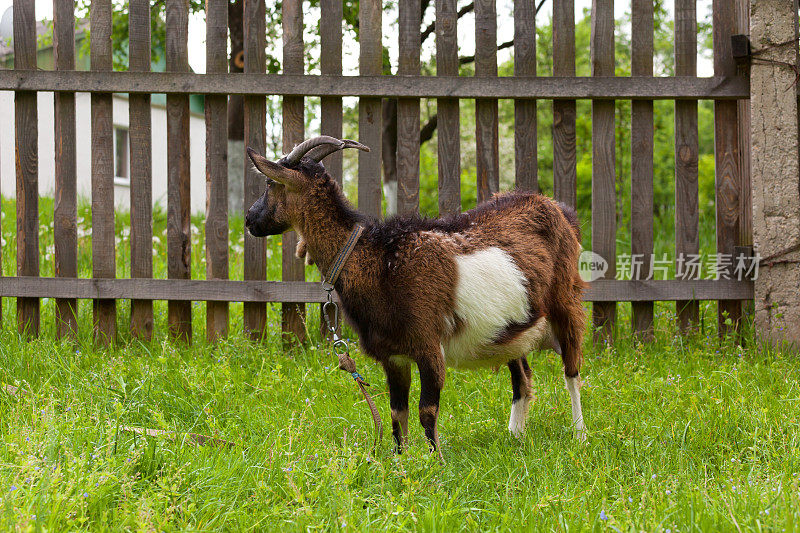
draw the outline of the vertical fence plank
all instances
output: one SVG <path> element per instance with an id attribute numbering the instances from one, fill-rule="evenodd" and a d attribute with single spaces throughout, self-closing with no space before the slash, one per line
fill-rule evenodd
<path id="1" fill-rule="evenodd" d="M 409 214 L 419 212 L 420 149 L 420 100 L 412 98 L 399 98 L 398 102 L 397 115 L 397 206 L 398 214 Z M 398 75 L 420 75 L 420 0 L 407 0 L 399 4 L 399 42 Z"/>
<path id="2" fill-rule="evenodd" d="M 498 99 L 476 99 L 476 162 L 477 184 L 477 202 L 480 203 L 487 200 L 499 190 L 498 106 Z M 476 43 L 475 64 L 475 75 L 481 77 L 497 77 L 497 21 L 495 0 L 475 0 L 475 39 Z"/>
<path id="3" fill-rule="evenodd" d="M 150 94 L 131 94 L 129 98 L 130 182 L 131 264 L 131 278 L 152 278 L 153 267 L 152 246 L 152 166 Z M 129 7 L 129 70 L 145 72 L 150 71 L 150 0 L 131 0 Z M 153 321 L 153 305 L 151 300 L 135 300 L 131 300 L 131 335 L 146 340 L 152 339 Z"/>
<path id="4" fill-rule="evenodd" d="M 614 279 L 616 272 L 616 218 L 615 167 L 615 102 L 611 100 L 593 100 L 592 108 L 592 251 L 605 259 L 608 263 L 608 269 L 603 277 L 607 279 Z M 613 0 L 593 0 L 592 5 L 591 52 L 592 76 L 614 76 L 614 33 Z M 617 304 L 613 302 L 593 303 L 593 322 L 597 331 L 596 340 L 612 341 Z"/>
<path id="5" fill-rule="evenodd" d="M 553 100 L 553 166 L 554 198 L 574 208 L 577 202 L 577 173 L 576 136 L 576 100 Z M 553 0 L 553 76 L 575 76 L 575 41 L 574 0 Z"/>
<path id="6" fill-rule="evenodd" d="M 326 75 L 342 75 L 342 34 L 343 4 L 341 0 L 321 0 L 320 36 L 321 40 L 321 74 Z M 342 99 L 338 97 L 321 97 L 321 133 L 336 138 L 342 138 Z M 327 157 L 324 161 L 326 169 L 339 185 L 342 185 L 343 173 L 343 155 L 341 151 L 337 151 Z"/>
<path id="7" fill-rule="evenodd" d="M 359 141 L 371 148 L 370 152 L 358 151 L 358 208 L 364 213 L 378 217 L 381 213 L 381 185 L 380 181 L 381 163 L 382 112 L 381 98 L 359 98 Z M 378 0 L 360 0 L 359 5 L 359 26 L 360 48 L 359 71 L 362 76 L 374 76 L 382 74 L 382 2 Z"/>
<path id="8" fill-rule="evenodd" d="M 321 50 L 321 74 L 326 75 L 342 75 L 342 34 L 343 4 L 342 0 L 321 0 L 320 38 Z M 342 114 L 343 114 L 342 99 L 338 97 L 321 97 L 321 134 L 341 139 L 343 135 Z M 338 184 L 342 187 L 343 181 L 343 155 L 341 151 L 337 151 L 327 157 L 324 161 L 325 168 Z M 323 314 L 323 304 L 320 304 L 320 324 L 321 336 L 326 339 L 329 335 Z"/>
<path id="9" fill-rule="evenodd" d="M 303 23 L 302 0 L 283 0 L 283 70 L 285 74 L 302 75 L 304 70 Z M 295 97 L 283 96 L 283 149 L 286 154 L 297 144 L 303 141 L 304 131 L 304 97 Z M 301 281 L 305 279 L 304 262 L 294 256 L 298 238 L 294 231 L 282 235 L 282 280 L 287 281 Z M 282 332 L 287 340 L 296 340 L 301 342 L 305 340 L 305 307 L 302 303 L 282 303 Z"/>
<path id="10" fill-rule="evenodd" d="M 753 240 L 752 184 L 751 175 L 751 140 L 750 136 L 751 124 L 751 105 L 749 99 L 737 100 L 739 151 L 739 167 L 741 179 L 739 202 L 739 236 L 738 245 L 752 252 Z M 750 35 L 750 0 L 736 0 L 736 34 Z M 750 316 L 754 315 L 754 304 L 752 300 L 742 301 L 742 313 Z M 739 75 L 749 78 L 749 65 L 742 65 L 737 68 Z"/>
<path id="11" fill-rule="evenodd" d="M 111 93 L 92 93 L 91 98 L 92 118 L 92 148 L 91 152 L 92 182 L 92 256 L 93 278 L 116 278 L 114 207 L 114 188 L 112 98 Z M 94 0 L 91 5 L 90 17 L 91 59 L 91 70 L 96 71 L 112 71 L 112 8 L 110 0 Z M 93 319 L 98 340 L 107 345 L 116 341 L 116 301 L 111 299 L 93 301 Z"/>
<path id="12" fill-rule="evenodd" d="M 515 185 L 519 189 L 538 191 L 537 122 L 537 105 L 536 100 L 515 100 Z M 514 75 L 518 77 L 536 76 L 536 0 L 517 0 L 514 4 Z"/>
<path id="13" fill-rule="evenodd" d="M 739 242 L 739 207 L 741 184 L 739 153 L 738 114 L 737 101 L 715 101 L 715 166 L 717 254 L 733 254 Z M 736 5 L 730 0 L 713 0 L 713 36 L 714 72 L 716 76 L 736 76 L 736 66 L 731 53 L 731 44 L 730 40 L 736 29 Z M 718 326 L 720 335 L 724 335 L 730 329 L 726 322 L 729 318 L 736 327 L 741 316 L 741 302 L 737 300 L 719 300 L 718 305 Z M 730 275 L 733 269 L 727 268 L 726 275 Z"/>
<path id="14" fill-rule="evenodd" d="M 76 199 L 76 161 L 75 92 L 60 92 L 55 94 L 54 102 L 55 136 L 55 174 L 54 219 L 55 276 L 73 278 L 77 277 L 77 222 Z M 75 25 L 73 0 L 54 0 L 54 49 L 56 70 L 70 71 L 75 69 Z M 74 337 L 77 333 L 77 299 L 56 299 L 56 337 L 60 339 L 69 336 Z"/>
<path id="15" fill-rule="evenodd" d="M 244 30 L 244 71 L 248 73 L 264 73 L 266 69 L 265 43 L 265 7 L 264 0 L 244 0 L 243 12 Z M 266 106 L 265 97 L 249 95 L 244 98 L 245 146 L 250 147 L 260 153 L 265 153 L 265 120 Z M 244 280 L 266 280 L 266 239 L 254 237 L 245 230 L 244 255 Z M 254 340 L 263 338 L 266 326 L 266 303 L 244 303 L 244 328 Z M 245 157 L 244 200 L 243 210 L 247 209 L 263 193 L 265 185 L 263 177 L 249 164 L 249 158 Z"/>
<path id="16" fill-rule="evenodd" d="M 675 102 L 675 244 L 676 260 L 685 262 L 686 258 L 699 253 L 698 169 L 699 148 L 698 141 L 698 105 L 696 101 L 681 100 Z M 697 38 L 696 0 L 675 0 L 675 76 L 696 76 Z M 696 325 L 699 320 L 699 301 L 676 301 L 679 328 L 684 331 Z M 682 272 L 678 268 L 678 279 L 691 277 L 686 269 Z"/>
<path id="17" fill-rule="evenodd" d="M 653 153 L 654 149 L 653 110 L 653 101 L 632 101 L 631 129 L 631 254 L 635 257 L 639 255 L 643 256 L 642 272 L 649 272 L 653 249 Z M 632 76 L 653 76 L 654 8 L 651 0 L 633 0 L 632 11 Z M 643 340 L 653 340 L 653 302 L 638 302 L 632 304 L 634 335 Z"/>
<path id="18" fill-rule="evenodd" d="M 206 279 L 229 279 L 228 251 L 228 218 L 227 127 L 227 95 L 205 95 L 206 146 L 206 210 L 205 233 Z M 206 69 L 208 73 L 228 73 L 227 49 L 228 45 L 228 0 L 206 0 L 206 42 L 207 50 Z M 229 302 L 210 302 L 206 302 L 206 337 L 209 342 L 228 335 Z"/>
<path id="19" fill-rule="evenodd" d="M 168 279 L 191 279 L 190 172 L 189 96 L 185 94 L 168 94 L 167 99 L 168 204 L 167 211 Z M 188 72 L 188 2 L 184 0 L 167 2 L 166 9 L 167 33 L 166 38 L 166 54 L 167 70 L 171 72 Z M 168 301 L 168 319 L 170 334 L 175 338 L 190 342 L 192 337 L 191 302 Z"/>
<path id="20" fill-rule="evenodd" d="M 437 102 L 438 171 L 439 215 L 458 214 L 461 210 L 460 127 L 459 100 L 451 98 L 439 98 Z M 438 76 L 458 76 L 459 70 L 457 32 L 457 0 L 436 0 L 436 60 Z"/>
<path id="21" fill-rule="evenodd" d="M 21 276 L 39 276 L 38 221 L 38 116 L 36 92 L 24 91 L 16 91 L 15 96 L 15 140 L 16 160 L 17 274 Z M 14 69 L 37 70 L 37 65 L 34 2 L 18 2 L 13 3 Z M 20 333 L 33 337 L 38 336 L 39 330 L 39 300 L 35 298 L 17 298 L 17 318 Z"/>

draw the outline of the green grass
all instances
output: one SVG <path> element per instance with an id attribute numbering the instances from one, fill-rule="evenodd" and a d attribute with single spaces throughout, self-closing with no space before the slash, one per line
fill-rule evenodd
<path id="1" fill-rule="evenodd" d="M 510 390 L 508 371 L 449 371 L 442 402 L 441 431 L 445 465 L 429 452 L 413 413 L 410 450 L 400 457 L 391 452 L 388 435 L 372 459 L 367 453 L 372 440 L 370 415 L 349 377 L 336 369 L 331 351 L 311 346 L 286 353 L 275 336 L 258 345 L 234 336 L 214 347 L 199 342 L 188 348 L 161 341 L 149 344 L 129 343 L 109 352 L 80 342 L 75 346 L 50 340 L 23 342 L 7 329 L 0 337 L 0 381 L 27 391 L 16 396 L 0 391 L 0 529 L 184 530 L 305 529 L 515 530 L 616 528 L 623 530 L 797 529 L 800 518 L 799 360 L 795 355 L 754 348 L 745 350 L 713 336 L 688 338 L 674 335 L 671 316 L 661 313 L 656 343 L 636 348 L 626 339 L 606 350 L 587 349 L 582 400 L 591 438 L 585 447 L 571 439 L 568 402 L 557 357 L 548 351 L 531 358 L 535 395 L 525 437 L 519 441 L 507 433 Z M 236 442 L 233 448 L 198 447 L 164 438 L 147 438 L 119 430 L 125 426 L 203 433 Z M 387 394 L 379 368 L 359 353 L 355 355 L 387 420 Z M 411 399 L 419 394 L 415 378 Z"/>
<path id="2" fill-rule="evenodd" d="M 368 454 L 373 437 L 369 412 L 349 376 L 336 369 L 334 354 L 319 343 L 313 311 L 309 327 L 311 341 L 305 348 L 283 349 L 278 336 L 279 308 L 269 305 L 269 336 L 259 344 L 241 338 L 241 305 L 232 305 L 230 338 L 215 345 L 203 343 L 204 305 L 195 303 L 195 342 L 188 347 L 166 341 L 166 304 L 156 303 L 156 340 L 143 344 L 126 335 L 128 303 L 119 303 L 120 344 L 110 351 L 90 343 L 91 304 L 80 303 L 81 335 L 75 343 L 53 341 L 53 300 L 43 300 L 41 339 L 26 343 L 15 334 L 14 300 L 4 298 L 0 356 L 0 530 L 317 530 L 420 530 L 424 531 L 545 530 L 800 530 L 800 356 L 760 346 L 745 326 L 746 349 L 729 338 L 717 339 L 715 304 L 702 304 L 703 327 L 694 337 L 676 334 L 672 305 L 657 305 L 656 342 L 637 347 L 628 336 L 630 305 L 619 305 L 618 343 L 596 349 L 587 341 L 582 394 L 590 441 L 582 446 L 571 437 L 569 403 L 558 358 L 551 351 L 531 356 L 535 394 L 524 439 L 511 438 L 506 429 L 510 406 L 510 379 L 507 371 L 449 371 L 442 399 L 440 426 L 445 465 L 430 453 L 412 408 L 410 449 L 400 457 L 392 452 L 388 433 L 375 454 Z M 146 437 L 123 430 L 126 426 L 199 433 L 235 442 L 234 447 L 193 446 L 182 438 Z M 380 368 L 357 351 L 354 355 L 388 424 L 388 397 Z M 194 272 L 202 273 L 202 221 L 195 220 Z M 46 202 L 41 212 L 43 256 L 52 243 Z M 237 223 L 232 226 L 231 277 L 238 278 Z M 81 273 L 89 272 L 90 234 L 81 236 Z M 13 235 L 13 209 L 4 204 L 3 236 Z M 13 240 L 3 248 L 4 272 L 13 272 Z M 155 275 L 164 270 L 163 242 L 156 241 Z M 125 239 L 120 222 L 119 270 L 125 276 Z M 279 239 L 271 239 L 272 258 L 280 257 Z M 270 261 L 270 279 L 279 277 L 278 261 Z M 155 234 L 163 232 L 162 214 L 156 214 Z M 411 401 L 415 405 L 420 387 L 415 376 Z M 52 255 L 42 263 L 43 276 L 52 265 Z"/>

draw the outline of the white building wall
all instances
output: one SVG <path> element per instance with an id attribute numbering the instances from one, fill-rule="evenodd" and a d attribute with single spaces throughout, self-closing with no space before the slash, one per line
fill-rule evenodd
<path id="1" fill-rule="evenodd" d="M 54 104 L 53 93 L 39 93 L 38 98 L 39 180 L 40 195 L 53 197 L 55 183 L 54 140 Z M 16 189 L 14 130 L 14 92 L 0 91 L 0 192 L 3 198 L 16 198 Z M 76 98 L 76 147 L 77 185 L 78 195 L 89 201 L 91 197 L 91 96 L 87 93 L 77 93 Z M 166 109 L 156 105 L 152 107 L 152 148 L 153 202 L 167 208 L 167 138 Z M 205 122 L 202 116 L 192 114 L 190 118 L 191 184 L 191 209 L 193 213 L 205 213 L 206 186 L 205 181 Z M 129 115 L 127 98 L 115 95 L 113 99 L 113 122 L 115 126 L 129 127 Z M 130 190 L 128 186 L 115 183 L 115 204 L 119 208 L 128 210 Z"/>

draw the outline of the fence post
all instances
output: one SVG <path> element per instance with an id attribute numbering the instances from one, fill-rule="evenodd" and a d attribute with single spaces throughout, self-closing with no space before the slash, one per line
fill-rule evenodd
<path id="1" fill-rule="evenodd" d="M 615 102 L 611 100 L 592 100 L 592 251 L 605 259 L 609 264 L 603 279 L 614 279 L 616 274 L 616 210 L 615 125 Z M 592 0 L 592 27 L 591 60 L 593 76 L 614 76 L 614 20 L 612 0 Z M 594 302 L 593 307 L 593 324 L 596 331 L 595 340 L 612 341 L 616 314 L 616 302 Z"/>
<path id="2" fill-rule="evenodd" d="M 129 98 L 130 182 L 130 224 L 131 278 L 152 278 L 153 270 L 152 242 L 153 238 L 152 221 L 152 157 L 151 136 L 152 132 L 151 99 L 150 94 L 131 94 Z M 149 72 L 151 57 L 150 7 L 149 0 L 131 0 L 129 7 L 129 71 Z M 131 311 L 130 322 L 132 335 L 140 339 L 151 340 L 153 331 L 153 301 L 133 299 L 131 303 Z"/>
<path id="3" fill-rule="evenodd" d="M 514 104 L 515 108 L 515 184 L 518 189 L 538 192 L 537 117 L 537 100 L 515 100 Z M 536 0 L 517 0 L 514 5 L 514 75 L 519 77 L 528 76 L 533 77 L 537 76 L 536 61 Z"/>
<path id="4" fill-rule="evenodd" d="M 205 235 L 206 279 L 229 279 L 228 251 L 229 232 L 228 211 L 227 95 L 205 95 L 206 148 L 206 210 Z M 228 73 L 227 47 L 228 43 L 228 0 L 206 0 L 207 52 L 207 73 Z M 228 332 L 229 303 L 225 302 L 208 301 L 206 305 L 206 337 L 208 341 L 226 337 Z"/>
<path id="5" fill-rule="evenodd" d="M 244 70 L 248 73 L 264 73 L 266 69 L 265 38 L 265 0 L 244 0 L 243 10 L 244 40 Z M 266 101 L 264 95 L 249 95 L 244 97 L 244 131 L 245 145 L 251 147 L 259 153 L 265 153 L 265 127 Z M 266 280 L 266 251 L 267 239 L 252 236 L 245 229 L 244 242 L 244 280 Z M 243 307 L 244 331 L 254 340 L 262 339 L 266 329 L 266 304 L 258 302 L 246 302 Z M 243 213 L 263 193 L 265 185 L 263 176 L 256 171 L 246 156 L 243 161 L 244 167 Z"/>
<path id="6" fill-rule="evenodd" d="M 54 222 L 55 272 L 56 277 L 77 278 L 77 223 L 76 200 L 76 127 L 75 92 L 60 92 L 55 94 L 55 171 Z M 70 0 L 56 0 L 54 4 L 54 30 L 53 34 L 56 69 L 66 71 L 75 69 L 75 45 L 74 2 Z M 56 299 L 56 338 L 77 335 L 77 299 Z"/>
<path id="7" fill-rule="evenodd" d="M 114 206 L 114 190 L 112 93 L 92 93 L 91 98 L 91 134 L 92 140 L 91 157 L 92 191 L 92 272 L 94 278 L 116 278 Z M 94 0 L 91 5 L 90 17 L 91 41 L 90 68 L 94 71 L 112 71 L 112 6 L 110 0 Z M 112 344 L 116 338 L 116 299 L 99 299 L 94 301 L 93 310 L 93 320 L 97 337 L 103 344 Z"/>
<path id="8" fill-rule="evenodd" d="M 168 279 L 191 279 L 191 244 L 190 211 L 191 207 L 190 188 L 190 121 L 189 94 L 168 94 L 167 99 L 168 177 L 167 237 L 168 245 Z M 167 2 L 166 9 L 167 30 L 166 39 L 167 48 L 166 52 L 167 70 L 171 72 L 188 72 L 188 2 L 184 1 Z M 168 301 L 169 330 L 172 336 L 188 342 L 192 339 L 191 301 Z"/>
<path id="9" fill-rule="evenodd" d="M 693 100 L 675 100 L 675 244 L 676 262 L 680 257 L 685 266 L 687 257 L 699 254 L 698 165 L 699 152 L 698 129 L 698 103 Z M 675 76 L 697 76 L 697 29 L 696 0 L 675 0 Z M 680 330 L 685 331 L 699 323 L 699 302 L 695 300 L 676 301 L 676 309 Z M 678 271 L 677 279 L 687 278 L 690 274 L 684 266 L 682 272 Z"/>
<path id="10" fill-rule="evenodd" d="M 753 51 L 759 51 L 758 60 L 751 65 L 751 167 L 754 245 L 762 261 L 755 284 L 756 324 L 761 335 L 773 343 L 786 341 L 800 347 L 800 299 L 797 294 L 800 283 L 800 196 L 798 192 L 798 112 L 795 73 L 789 66 L 769 62 L 778 61 L 796 65 L 798 60 L 796 40 L 797 4 L 783 0 L 751 0 L 750 38 Z M 791 46 L 778 44 L 792 42 Z"/>
<path id="11" fill-rule="evenodd" d="M 283 74 L 302 75 L 304 71 L 303 22 L 302 0 L 283 0 Z M 284 96 L 282 109 L 283 115 L 283 149 L 286 154 L 297 144 L 303 141 L 304 131 L 304 97 Z M 282 236 L 282 281 L 303 281 L 305 277 L 304 261 L 295 257 L 295 251 L 298 240 L 297 233 L 291 230 Z M 303 342 L 305 338 L 305 305 L 300 303 L 289 302 L 282 304 L 281 327 L 285 340 Z"/>
<path id="12" fill-rule="evenodd" d="M 342 36 L 343 4 L 342 0 L 321 0 L 320 37 L 320 45 L 321 51 L 320 66 L 322 75 L 342 75 Z M 341 139 L 343 123 L 342 97 L 321 97 L 321 134 Z M 342 151 L 337 151 L 327 157 L 324 164 L 328 172 L 341 187 L 343 183 L 343 156 Z M 320 329 L 322 339 L 330 336 L 325 320 L 323 309 L 324 304 L 320 304 Z M 333 318 L 331 313 L 328 318 Z"/>
<path id="13" fill-rule="evenodd" d="M 577 163 L 576 140 L 576 100 L 553 100 L 553 186 L 555 198 L 573 208 L 577 207 Z M 574 0 L 561 0 L 553 2 L 553 76 L 564 77 L 575 76 L 575 41 Z"/>
<path id="14" fill-rule="evenodd" d="M 460 125 L 459 99 L 439 98 L 437 102 L 437 110 L 438 146 L 437 151 L 438 167 L 439 215 L 445 215 L 461 213 Z M 459 76 L 459 70 L 457 36 L 457 0 L 435 0 L 436 16 L 436 58 L 437 76 Z"/>
<path id="15" fill-rule="evenodd" d="M 638 100 L 631 103 L 631 257 L 643 256 L 642 271 L 649 272 L 653 253 L 653 192 L 654 170 L 653 156 L 654 150 L 653 101 Z M 632 7 L 632 76 L 653 76 L 654 16 L 653 2 L 649 0 L 634 0 Z M 634 302 L 632 306 L 633 318 L 633 330 L 638 339 L 648 341 L 653 339 L 653 302 Z M 636 270 L 631 260 L 631 273 L 633 278 Z"/>
<path id="16" fill-rule="evenodd" d="M 479 204 L 491 198 L 499 189 L 498 99 L 479 98 L 475 100 L 476 110 L 476 163 L 477 185 L 477 203 Z M 496 77 L 498 73 L 497 60 L 497 25 L 496 0 L 476 0 L 475 5 L 475 77 Z"/>
<path id="17" fill-rule="evenodd" d="M 420 164 L 420 100 L 412 98 L 399 98 L 397 104 L 397 157 L 396 161 L 397 177 L 397 214 L 415 214 L 419 208 Z M 399 46 L 398 75 L 420 75 L 420 0 L 405 0 L 399 4 Z"/>
<path id="18" fill-rule="evenodd" d="M 381 211 L 381 164 L 382 106 L 380 97 L 360 97 L 359 102 L 359 141 L 371 148 L 370 152 L 358 151 L 358 209 L 367 214 L 380 217 Z M 360 0 L 359 5 L 359 20 L 360 24 L 359 35 L 360 44 L 359 75 L 364 76 L 378 76 L 382 74 L 382 2 L 378 0 Z"/>
<path id="19" fill-rule="evenodd" d="M 15 136 L 17 201 L 16 205 L 17 217 L 17 275 L 22 276 L 39 276 L 38 209 L 38 125 L 37 92 L 17 91 L 15 95 Z M 37 62 L 34 6 L 33 2 L 14 2 L 13 8 L 14 46 L 14 69 L 37 70 Z M 39 334 L 39 298 L 27 298 L 19 297 L 17 301 L 18 328 L 21 333 L 34 337 Z"/>

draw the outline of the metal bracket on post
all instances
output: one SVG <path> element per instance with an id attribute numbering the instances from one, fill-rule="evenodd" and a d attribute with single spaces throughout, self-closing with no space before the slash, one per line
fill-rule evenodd
<path id="1" fill-rule="evenodd" d="M 751 45 L 748 35 L 738 34 L 731 36 L 731 51 L 734 60 L 739 67 L 748 66 L 751 58 Z"/>

